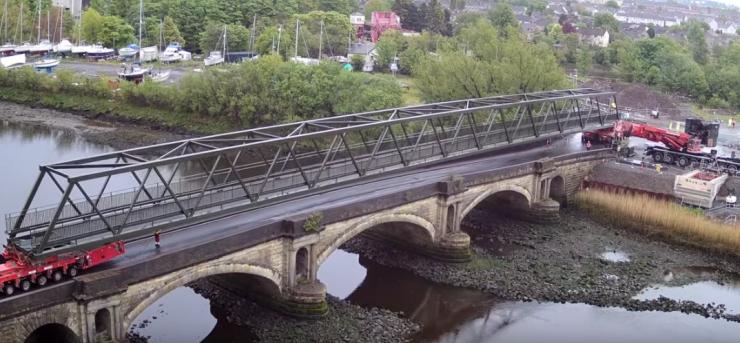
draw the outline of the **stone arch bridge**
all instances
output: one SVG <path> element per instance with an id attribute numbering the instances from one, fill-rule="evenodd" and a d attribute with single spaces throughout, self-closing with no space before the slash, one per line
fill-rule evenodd
<path id="1" fill-rule="evenodd" d="M 320 211 L 306 211 L 288 216 L 279 213 L 251 229 L 217 237 L 208 242 L 181 246 L 149 255 L 142 253 L 142 258 L 121 261 L 103 269 L 78 276 L 75 280 L 39 289 L 27 295 L 6 298 L 0 304 L 0 336 L 13 342 L 29 341 L 29 337 L 47 334 L 67 338 L 71 342 L 94 342 L 101 337 L 115 341 L 124 340 L 126 331 L 138 315 L 158 299 L 176 288 L 206 277 L 223 284 L 252 292 L 268 306 L 287 314 L 306 317 L 319 316 L 326 311 L 325 288 L 316 275 L 320 264 L 346 241 L 360 234 L 395 243 L 432 258 L 452 262 L 466 262 L 470 257 L 468 236 L 460 230 L 460 223 L 467 213 L 483 202 L 491 202 L 530 220 L 545 222 L 557 220 L 560 204 L 568 202 L 594 166 L 612 157 L 608 150 L 593 150 L 459 175 L 418 173 L 416 177 L 430 175 L 425 183 L 407 183 L 399 176 L 399 185 L 381 196 L 362 197 L 322 207 Z M 242 227 L 244 217 L 239 217 L 226 224 Z M 278 203 L 267 207 L 284 206 Z M 128 249 L 136 254 L 136 247 Z"/>

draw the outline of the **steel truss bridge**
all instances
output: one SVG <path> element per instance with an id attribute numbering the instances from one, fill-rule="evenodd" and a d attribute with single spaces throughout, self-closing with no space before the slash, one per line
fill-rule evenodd
<path id="1" fill-rule="evenodd" d="M 573 89 L 452 101 L 308 120 L 141 147 L 41 166 L 39 175 L 21 212 L 6 215 L 6 226 L 10 243 L 36 258 L 83 249 L 118 239 L 130 239 L 151 235 L 154 230 L 165 230 L 204 222 L 230 214 L 338 183 L 415 165 L 448 159 L 526 141 L 610 126 L 618 117 L 614 93 L 587 89 Z M 60 191 L 54 206 L 36 208 L 39 186 L 47 182 Z M 120 183 L 121 178 L 134 187 L 124 191 L 110 192 L 110 183 Z"/>

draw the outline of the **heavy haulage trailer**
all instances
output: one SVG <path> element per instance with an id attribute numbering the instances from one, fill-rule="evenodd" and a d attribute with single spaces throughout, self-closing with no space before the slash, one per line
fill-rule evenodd
<path id="1" fill-rule="evenodd" d="M 665 146 L 649 146 L 646 150 L 646 155 L 651 156 L 655 162 L 671 165 L 677 165 L 683 168 L 694 165 L 705 165 L 712 166 L 731 175 L 736 175 L 740 169 L 740 158 L 723 156 L 718 156 L 715 149 L 708 153 L 703 151 L 703 146 L 710 147 L 716 147 L 719 128 L 719 122 L 705 122 L 698 119 L 690 118 L 685 121 L 685 132 L 676 132 L 646 124 L 622 120 L 615 122 L 613 127 L 583 133 L 583 140 L 611 144 L 614 140 L 629 137 L 639 137 L 655 142 L 661 142 Z"/>
<path id="2" fill-rule="evenodd" d="M 125 246 L 123 241 L 116 241 L 91 250 L 74 252 L 48 257 L 40 261 L 31 260 L 22 252 L 15 248 L 12 244 L 5 247 L 5 251 L 0 256 L 0 279 L 1 291 L 6 295 L 12 295 L 18 290 L 27 291 L 31 289 L 32 285 L 43 286 L 50 281 L 59 282 L 66 277 L 73 278 L 81 271 L 88 269 L 117 257 L 125 253 Z"/>

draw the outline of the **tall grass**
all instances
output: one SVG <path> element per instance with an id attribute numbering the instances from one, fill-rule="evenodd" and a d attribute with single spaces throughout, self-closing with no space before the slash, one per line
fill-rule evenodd
<path id="1" fill-rule="evenodd" d="M 740 227 L 735 227 L 716 222 L 672 202 L 656 199 L 648 195 L 627 193 L 613 193 L 593 189 L 580 192 L 576 195 L 576 204 L 581 208 L 592 214 L 611 221 L 648 234 L 656 234 L 671 240 L 716 251 L 740 256 Z"/>

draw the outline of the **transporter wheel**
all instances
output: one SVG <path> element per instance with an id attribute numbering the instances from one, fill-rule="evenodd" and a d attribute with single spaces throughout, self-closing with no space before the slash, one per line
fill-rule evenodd
<path id="1" fill-rule="evenodd" d="M 63 273 L 61 271 L 57 270 L 52 273 L 52 280 L 56 282 L 61 281 L 63 277 Z"/>
<path id="2" fill-rule="evenodd" d="M 30 290 L 31 286 L 31 282 L 28 280 L 22 280 L 20 283 L 20 287 L 22 291 L 26 292 L 26 291 Z"/>
<path id="3" fill-rule="evenodd" d="M 37 277 L 36 282 L 37 285 L 42 286 L 46 285 L 48 281 L 48 278 L 44 275 L 40 275 L 42 276 Z"/>
<path id="4" fill-rule="evenodd" d="M 683 168 L 684 168 L 690 165 L 691 162 L 690 159 L 684 156 L 682 156 L 678 158 L 678 165 Z"/>
<path id="5" fill-rule="evenodd" d="M 11 284 L 6 284 L 3 288 L 4 293 L 8 296 L 9 296 L 13 295 L 15 291 L 15 287 Z"/>
<path id="6" fill-rule="evenodd" d="M 661 152 L 655 152 L 652 157 L 655 162 L 662 162 L 664 157 L 663 153 Z"/>
<path id="7" fill-rule="evenodd" d="M 73 266 L 72 266 L 68 269 L 67 273 L 69 276 L 73 278 L 78 275 L 78 271 L 77 267 Z"/>
<path id="8" fill-rule="evenodd" d="M 674 162 L 674 156 L 672 154 L 668 153 L 669 154 L 665 154 L 663 159 L 665 164 L 673 164 Z"/>

